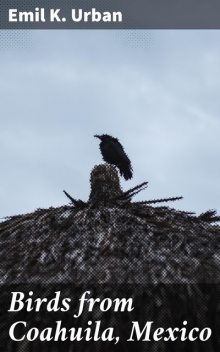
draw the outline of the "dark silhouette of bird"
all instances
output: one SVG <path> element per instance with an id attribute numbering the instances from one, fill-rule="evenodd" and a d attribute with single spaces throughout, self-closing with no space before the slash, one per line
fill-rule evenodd
<path id="1" fill-rule="evenodd" d="M 101 140 L 100 145 L 100 150 L 102 155 L 105 162 L 112 164 L 118 167 L 120 171 L 120 174 L 127 180 L 132 178 L 132 172 L 133 172 L 131 163 L 121 144 L 118 139 L 106 134 L 102 134 L 104 135 L 95 135 L 94 137 L 98 138 Z"/>

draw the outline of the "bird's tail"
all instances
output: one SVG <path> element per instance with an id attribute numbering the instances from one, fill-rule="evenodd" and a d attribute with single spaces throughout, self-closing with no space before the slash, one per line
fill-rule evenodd
<path id="1" fill-rule="evenodd" d="M 133 175 L 133 171 L 131 166 L 128 166 L 119 168 L 120 169 L 120 173 L 125 179 L 126 180 L 131 179 Z"/>

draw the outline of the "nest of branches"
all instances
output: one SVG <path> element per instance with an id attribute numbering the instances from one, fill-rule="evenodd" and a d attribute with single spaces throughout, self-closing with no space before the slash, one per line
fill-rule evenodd
<path id="1" fill-rule="evenodd" d="M 134 202 L 133 197 L 147 187 L 148 183 L 144 182 L 126 191 L 121 189 L 117 172 L 114 167 L 107 165 L 98 165 L 91 173 L 91 191 L 88 201 L 77 200 L 64 190 L 70 204 L 56 208 L 38 209 L 32 213 L 9 217 L 0 224 L 0 249 L 1 307 L 7 307 L 11 291 L 33 290 L 43 295 L 49 296 L 60 289 L 65 297 L 80 295 L 85 290 L 92 288 L 93 297 L 134 297 L 136 310 L 130 316 L 122 314 L 115 322 L 116 314 L 104 314 L 100 318 L 105 326 L 116 325 L 120 336 L 130 329 L 128 323 L 136 319 L 143 322 L 147 320 L 154 321 L 157 326 L 177 326 L 187 319 L 192 326 L 210 326 L 213 330 L 218 332 L 220 328 L 219 320 L 215 315 L 219 309 L 220 279 L 220 229 L 216 222 L 220 220 L 215 211 L 211 210 L 199 215 L 170 208 L 166 205 L 179 200 L 183 197 L 173 197 Z M 180 343 L 174 346 L 167 343 L 127 344 L 119 345 L 114 348 L 105 344 L 66 343 L 65 350 L 69 352 L 75 351 L 134 351 L 165 352 L 176 351 L 187 352 L 202 351 L 217 352 L 220 347 L 219 338 L 214 338 L 208 345 Z M 1 349 L 5 351 L 61 351 L 64 345 L 30 344 L 24 346 L 10 342 Z M 49 324 L 51 315 L 40 314 L 36 317 L 32 316 L 32 325 L 37 318 L 37 325 Z M 97 320 L 97 311 L 78 320 L 79 326 L 87 324 L 88 319 Z M 67 325 L 72 323 L 72 314 L 65 313 L 62 321 Z M 0 324 L 4 327 L 8 320 L 7 312 L 1 314 Z M 8 326 L 3 329 L 8 333 Z"/>

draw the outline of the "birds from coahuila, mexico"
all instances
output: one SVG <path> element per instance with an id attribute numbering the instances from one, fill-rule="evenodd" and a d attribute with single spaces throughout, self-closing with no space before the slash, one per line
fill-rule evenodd
<path id="1" fill-rule="evenodd" d="M 117 166 L 119 170 L 121 175 L 127 180 L 132 178 L 133 172 L 132 166 L 130 161 L 121 144 L 118 139 L 106 134 L 102 134 L 104 135 L 96 135 L 93 137 L 99 138 L 101 142 L 100 143 L 99 147 L 104 161 L 110 164 Z"/>

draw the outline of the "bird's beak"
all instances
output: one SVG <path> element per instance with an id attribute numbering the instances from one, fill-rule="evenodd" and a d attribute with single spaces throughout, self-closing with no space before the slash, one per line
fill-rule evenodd
<path id="1" fill-rule="evenodd" d="M 101 136 L 97 135 L 94 135 L 94 137 L 101 139 Z"/>

